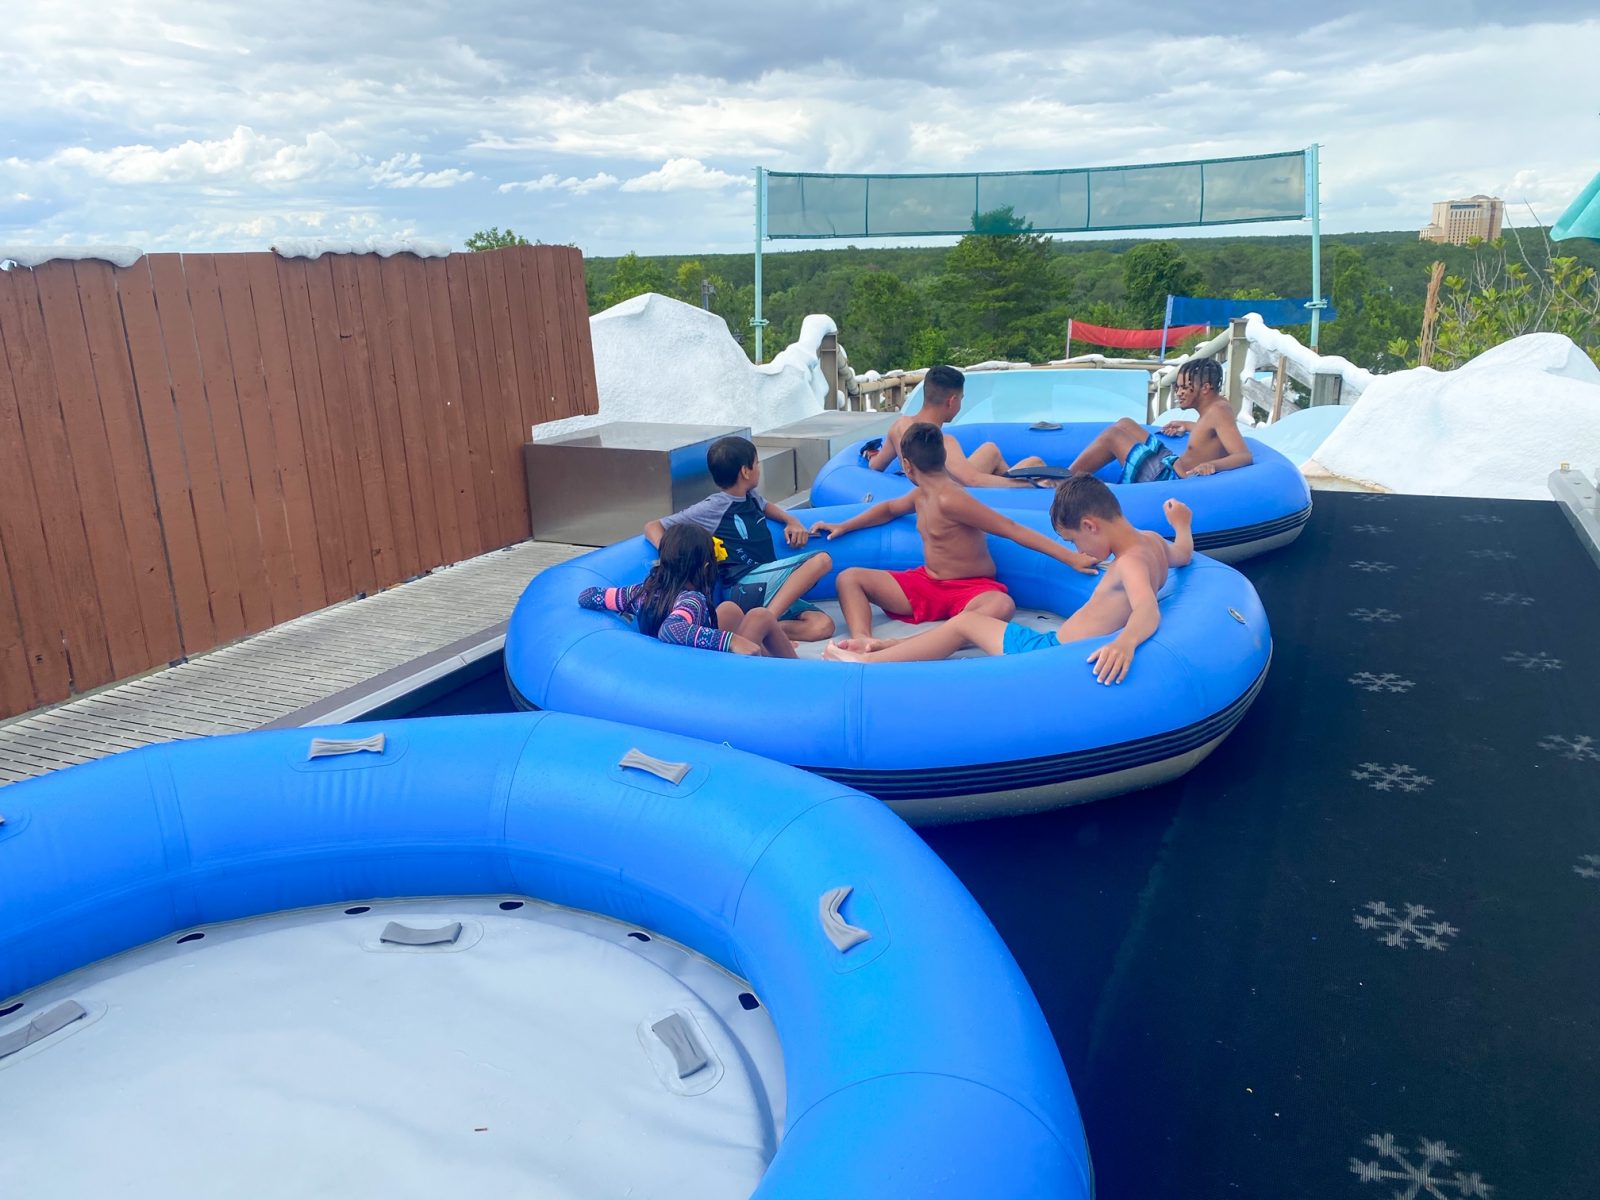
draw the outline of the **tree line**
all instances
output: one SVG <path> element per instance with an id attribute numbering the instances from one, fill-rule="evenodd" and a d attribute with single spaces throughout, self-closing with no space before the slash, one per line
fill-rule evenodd
<path id="1" fill-rule="evenodd" d="M 967 235 L 952 246 L 903 248 L 858 247 L 769 253 L 763 256 L 767 354 L 795 339 L 805 314 L 821 312 L 833 316 L 857 372 L 998 359 L 1044 361 L 1063 355 L 1067 320 L 1125 328 L 1159 328 L 1168 294 L 1260 299 L 1310 295 L 1310 239 L 1303 236 L 1071 241 L 1035 234 L 1007 211 L 984 215 L 984 228 L 1003 228 L 1002 235 Z M 1414 231 L 1327 235 L 1322 238 L 1323 292 L 1339 312 L 1337 321 L 1321 326 L 1320 349 L 1379 372 L 1415 365 L 1432 264 L 1445 263 L 1438 344 L 1452 351 L 1445 366 L 1488 347 L 1484 339 L 1555 327 L 1600 357 L 1600 247 L 1585 241 L 1550 246 L 1541 229 L 1514 232 L 1495 245 L 1449 246 L 1419 241 Z M 703 297 L 749 354 L 753 352 L 753 260 L 751 255 L 643 256 L 632 254 L 585 260 L 591 314 L 648 291 L 700 305 Z M 1513 305 L 1504 283 L 1507 270 L 1525 286 Z M 509 244 L 496 229 L 469 249 Z M 1558 296 L 1554 305 L 1536 303 L 1541 288 Z M 1075 342 L 1075 354 L 1095 349 Z M 1307 330 L 1290 327 L 1304 341 Z"/>

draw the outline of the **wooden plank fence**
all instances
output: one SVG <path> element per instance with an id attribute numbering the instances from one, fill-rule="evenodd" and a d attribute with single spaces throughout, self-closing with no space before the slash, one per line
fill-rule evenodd
<path id="1" fill-rule="evenodd" d="M 598 410 L 581 255 L 569 248 L 540 246 L 436 258 L 331 255 L 309 261 L 270 254 L 151 254 L 125 269 L 94 261 L 58 261 L 0 272 L 0 717 L 13 715 L 220 645 L 285 620 L 531 536 L 521 450 L 532 424 Z"/>

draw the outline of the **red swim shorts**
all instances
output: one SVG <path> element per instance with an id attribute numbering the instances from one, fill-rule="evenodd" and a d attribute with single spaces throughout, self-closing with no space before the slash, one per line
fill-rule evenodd
<path id="1" fill-rule="evenodd" d="M 989 591 L 1007 592 L 1006 587 L 994 578 L 969 578 L 946 580 L 931 578 L 923 566 L 908 570 L 889 573 L 902 589 L 910 605 L 910 615 L 895 613 L 891 615 L 916 623 L 947 619 L 959 613 L 975 597 Z"/>

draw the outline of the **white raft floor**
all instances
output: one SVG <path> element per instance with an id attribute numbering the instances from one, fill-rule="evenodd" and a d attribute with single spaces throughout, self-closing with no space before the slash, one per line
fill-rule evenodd
<path id="1" fill-rule="evenodd" d="M 638 940 L 636 927 L 518 897 L 479 897 L 318 908 L 202 928 L 90 965 L 26 994 L 26 1007 L 0 1021 L 0 1034 L 62 1002 L 76 999 L 88 1015 L 0 1062 L 0 1193 L 37 1200 L 97 1197 L 535 1197 L 557 1200 L 641 1196 L 692 1200 L 749 1195 L 772 1157 L 783 1118 L 783 1063 L 772 1021 L 744 984 L 707 960 L 663 939 Z M 710 1051 L 708 1065 L 682 1079 L 650 1026 L 673 1013 L 690 1016 Z M 379 941 L 389 921 L 430 929 L 462 922 L 455 945 L 404 948 Z"/>
<path id="2" fill-rule="evenodd" d="M 914 624 L 889 618 L 881 610 L 873 608 L 873 636 L 903 638 L 938 628 L 939 622 Z M 1064 616 L 1040 610 L 1019 607 L 1011 619 L 1041 632 L 1053 631 L 1063 623 Z M 815 601 L 816 605 L 833 618 L 837 628 L 830 640 L 841 640 L 849 635 L 837 602 L 832 600 Z M 802 658 L 821 659 L 825 642 L 797 642 L 796 647 L 797 655 Z M 956 653 L 952 658 L 985 657 L 984 652 L 973 647 Z"/>

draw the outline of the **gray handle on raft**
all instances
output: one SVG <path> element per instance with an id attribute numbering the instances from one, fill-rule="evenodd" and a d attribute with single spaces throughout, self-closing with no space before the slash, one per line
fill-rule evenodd
<path id="1" fill-rule="evenodd" d="M 385 734 L 381 732 L 362 739 L 344 739 L 317 737 L 312 739 L 307 756 L 308 761 L 323 757 L 344 755 L 362 752 L 383 753 L 385 746 Z"/>
<path id="2" fill-rule="evenodd" d="M 679 1079 L 687 1078 L 708 1065 L 709 1061 L 692 1028 L 681 1014 L 674 1013 L 651 1025 L 651 1031 L 672 1054 Z"/>
<path id="3" fill-rule="evenodd" d="M 386 926 L 380 936 L 380 942 L 410 946 L 424 946 L 456 943 L 464 926 L 459 922 L 452 922 L 442 927 L 427 929 L 405 925 L 391 921 Z"/>
<path id="4" fill-rule="evenodd" d="M 692 764 L 671 762 L 652 757 L 635 748 L 629 750 L 619 761 L 619 767 L 637 769 L 647 772 L 675 785 L 679 785 L 692 769 Z"/>
<path id="5" fill-rule="evenodd" d="M 66 1001 L 40 1014 L 26 1025 L 0 1037 L 0 1060 L 10 1056 L 43 1039 L 87 1015 L 87 1010 L 76 1001 Z"/>
<path id="6" fill-rule="evenodd" d="M 821 921 L 825 932 L 836 948 L 842 953 L 871 938 L 869 931 L 848 924 L 839 912 L 841 905 L 854 889 L 850 886 L 840 886 L 832 889 L 822 894 L 819 904 Z"/>

